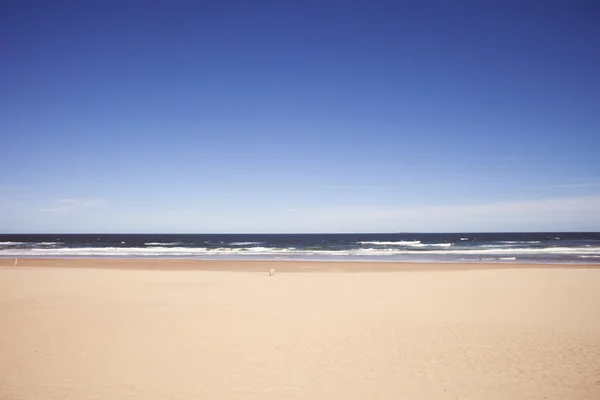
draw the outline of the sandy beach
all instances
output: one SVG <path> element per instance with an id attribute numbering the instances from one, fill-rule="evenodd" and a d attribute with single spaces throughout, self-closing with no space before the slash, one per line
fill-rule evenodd
<path id="1" fill-rule="evenodd" d="M 30 259 L 24 260 L 0 259 L 0 399 L 352 399 L 600 399 L 600 268 L 596 265 L 332 263 L 296 262 L 74 259 Z M 268 278 L 271 267 L 277 275 Z"/>

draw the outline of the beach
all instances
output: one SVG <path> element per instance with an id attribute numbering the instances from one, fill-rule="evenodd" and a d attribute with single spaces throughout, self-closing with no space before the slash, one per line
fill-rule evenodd
<path id="1" fill-rule="evenodd" d="M 225 261 L 118 259 L 20 259 L 0 258 L 0 399 L 307 399 L 600 399 L 600 265 L 440 263 Z"/>

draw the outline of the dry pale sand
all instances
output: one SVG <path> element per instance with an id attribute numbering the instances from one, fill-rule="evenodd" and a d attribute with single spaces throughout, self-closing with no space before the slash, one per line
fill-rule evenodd
<path id="1" fill-rule="evenodd" d="M 205 267 L 216 271 L 180 268 L 169 270 L 124 267 L 119 261 L 29 261 L 29 267 L 0 267 L 0 399 L 437 399 L 600 399 L 600 269 L 566 268 L 461 269 L 419 265 L 425 271 L 338 273 L 327 270 L 344 269 L 344 265 L 264 263 L 218 263 Z M 85 269 L 103 263 L 120 269 Z M 271 279 L 266 272 L 276 264 L 278 274 Z M 367 270 L 354 265 L 350 271 Z"/>

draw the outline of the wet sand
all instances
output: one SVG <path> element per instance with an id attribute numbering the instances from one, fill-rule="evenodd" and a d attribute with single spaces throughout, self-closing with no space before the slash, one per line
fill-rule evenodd
<path id="1" fill-rule="evenodd" d="M 386 262 L 340 262 L 318 261 L 238 260 L 204 260 L 182 259 L 128 259 L 92 258 L 0 258 L 0 267 L 6 266 L 10 267 L 15 266 L 15 259 L 17 267 L 48 267 L 102 269 L 174 270 L 225 271 L 252 272 L 266 272 L 270 269 L 274 269 L 284 272 L 387 272 L 410 271 L 443 270 L 503 269 L 600 269 L 600 263 L 594 264 L 549 264 L 527 263 L 454 263 Z"/>

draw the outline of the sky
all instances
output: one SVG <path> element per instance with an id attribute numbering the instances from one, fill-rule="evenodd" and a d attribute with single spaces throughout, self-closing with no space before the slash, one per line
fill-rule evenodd
<path id="1" fill-rule="evenodd" d="M 600 231 L 600 23 L 600 3 L 592 1 L 328 1 L 11 1 L 0 2 L 0 233 L 274 233 L 363 232 Z"/>

